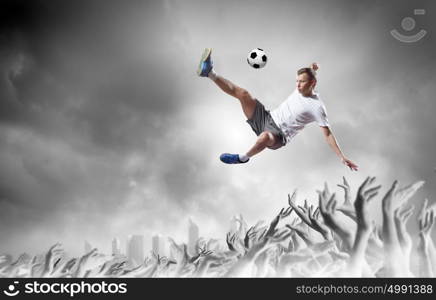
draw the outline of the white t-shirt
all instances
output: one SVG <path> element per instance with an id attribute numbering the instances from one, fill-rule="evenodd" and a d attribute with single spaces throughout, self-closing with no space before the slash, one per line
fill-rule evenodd
<path id="1" fill-rule="evenodd" d="M 289 142 L 292 138 L 308 124 L 312 122 L 316 121 L 319 126 L 329 126 L 325 105 L 318 95 L 320 94 L 315 94 L 313 98 L 309 97 L 305 97 L 295 89 L 294 92 L 278 107 L 274 110 L 270 112 L 271 116 L 274 121 L 284 133 L 287 141 Z"/>

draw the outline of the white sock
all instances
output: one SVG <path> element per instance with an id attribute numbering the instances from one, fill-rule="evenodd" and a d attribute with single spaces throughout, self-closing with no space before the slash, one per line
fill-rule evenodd
<path id="1" fill-rule="evenodd" d="M 249 160 L 250 157 L 245 154 L 241 155 L 242 154 L 238 154 L 239 158 L 239 159 L 241 162 L 245 162 Z"/>
<path id="2" fill-rule="evenodd" d="M 213 69 L 209 72 L 208 77 L 214 81 L 216 80 L 217 74 Z"/>

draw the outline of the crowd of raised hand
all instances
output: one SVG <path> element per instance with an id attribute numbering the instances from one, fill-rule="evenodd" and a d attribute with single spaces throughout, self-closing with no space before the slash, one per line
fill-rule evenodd
<path id="1" fill-rule="evenodd" d="M 322 191 L 318 191 L 318 207 L 311 205 L 305 200 L 303 205 L 297 205 L 297 193 L 288 196 L 288 207 L 283 208 L 268 225 L 261 221 L 250 228 L 242 217 L 236 218 L 234 229 L 226 234 L 226 247 L 218 240 L 200 238 L 197 242 L 197 252 L 193 255 L 188 253 L 186 244 L 178 244 L 170 238 L 171 256 L 165 257 L 155 254 L 145 258 L 142 264 L 134 266 L 123 256 L 112 256 L 101 254 L 95 249 L 79 258 L 67 258 L 59 243 L 52 246 L 45 255 L 32 257 L 23 255 L 14 261 L 10 255 L 0 255 L 0 277 L 434 277 L 436 270 L 436 252 L 431 236 L 435 216 L 436 206 L 428 205 L 428 201 L 424 200 L 421 210 L 414 214 L 414 206 L 408 203 L 417 190 L 423 185 L 422 181 L 400 188 L 396 180 L 385 194 L 378 198 L 381 186 L 375 184 L 375 177 L 368 177 L 360 186 L 354 197 L 351 192 L 349 185 L 345 178 L 338 186 L 344 190 L 345 199 L 339 203 L 336 194 L 330 192 L 326 183 Z M 412 215 L 416 216 L 418 233 L 413 241 L 406 225 Z M 374 219 L 374 211 L 381 208 L 382 222 L 377 223 Z"/>

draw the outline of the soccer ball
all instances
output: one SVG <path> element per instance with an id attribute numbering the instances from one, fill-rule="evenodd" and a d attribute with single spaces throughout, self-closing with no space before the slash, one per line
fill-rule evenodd
<path id="1" fill-rule="evenodd" d="M 249 52 L 247 59 L 248 64 L 252 67 L 256 69 L 262 68 L 266 65 L 267 61 L 267 57 L 265 53 L 262 49 L 258 48 L 256 48 Z"/>

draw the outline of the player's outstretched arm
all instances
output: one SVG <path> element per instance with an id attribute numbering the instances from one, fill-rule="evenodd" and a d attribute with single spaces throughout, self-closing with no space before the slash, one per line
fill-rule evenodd
<path id="1" fill-rule="evenodd" d="M 331 127 L 325 126 L 320 126 L 321 129 L 325 137 L 327 142 L 329 145 L 340 159 L 341 159 L 342 163 L 349 167 L 351 171 L 352 170 L 356 171 L 358 170 L 358 166 L 345 156 L 339 146 L 333 133 L 330 128 Z"/>

